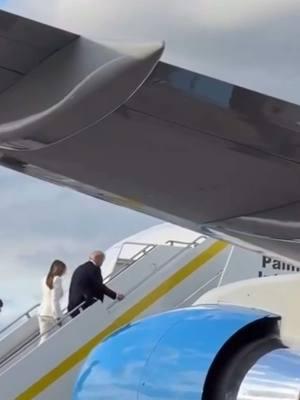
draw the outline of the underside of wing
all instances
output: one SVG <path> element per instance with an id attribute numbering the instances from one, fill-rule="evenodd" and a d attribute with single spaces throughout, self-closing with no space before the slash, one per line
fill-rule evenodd
<path id="1" fill-rule="evenodd" d="M 34 58 L 29 52 L 27 63 L 23 57 L 4 56 L 0 58 L 0 144 L 2 165 L 33 176 L 72 188 L 95 197 L 144 212 L 241 245 L 279 255 L 293 261 L 299 260 L 300 242 L 300 110 L 299 106 L 158 61 L 164 48 L 162 44 L 98 44 L 84 38 L 1 12 L 0 19 L 7 20 L 7 47 L 14 46 L 14 38 L 26 31 L 28 36 L 26 42 L 34 51 Z M 5 73 L 12 74 L 14 80 L 5 79 Z"/>
<path id="2" fill-rule="evenodd" d="M 0 93 L 2 93 L 17 82 L 23 77 L 29 73 L 42 62 L 53 54 L 69 44 L 78 37 L 77 35 L 35 22 L 0 10 L 0 44 L 1 48 L 0 57 Z"/>

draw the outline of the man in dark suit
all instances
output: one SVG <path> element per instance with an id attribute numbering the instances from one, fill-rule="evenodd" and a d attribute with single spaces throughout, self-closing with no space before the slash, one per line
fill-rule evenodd
<path id="1" fill-rule="evenodd" d="M 89 261 L 79 266 L 73 273 L 70 286 L 69 293 L 68 311 L 71 312 L 71 316 L 74 317 L 80 313 L 79 309 L 73 310 L 84 302 L 82 309 L 85 309 L 90 306 L 98 300 L 103 301 L 105 295 L 113 299 L 122 300 L 125 295 L 118 294 L 106 286 L 103 282 L 101 271 L 101 266 L 103 263 L 105 256 L 103 252 L 99 251 L 95 251 L 89 256 Z"/>

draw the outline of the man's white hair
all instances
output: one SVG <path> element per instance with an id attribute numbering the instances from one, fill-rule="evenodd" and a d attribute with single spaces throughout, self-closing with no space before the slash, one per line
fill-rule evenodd
<path id="1" fill-rule="evenodd" d="M 105 257 L 105 256 L 104 252 L 97 250 L 98 251 L 94 251 L 90 254 L 89 259 L 91 260 L 95 260 L 95 258 L 99 257 L 97 256 L 102 256 L 103 260 Z"/>

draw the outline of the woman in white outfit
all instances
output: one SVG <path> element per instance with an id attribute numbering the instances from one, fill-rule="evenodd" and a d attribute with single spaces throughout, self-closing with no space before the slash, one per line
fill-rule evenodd
<path id="1" fill-rule="evenodd" d="M 63 296 L 62 277 L 66 271 L 66 264 L 59 260 L 55 260 L 52 264 L 49 271 L 48 275 L 43 279 L 42 286 L 42 300 L 40 308 L 39 317 L 39 326 L 41 338 L 40 343 L 42 343 L 53 333 L 54 329 L 59 323 L 63 316 L 60 304 L 60 301 Z"/>

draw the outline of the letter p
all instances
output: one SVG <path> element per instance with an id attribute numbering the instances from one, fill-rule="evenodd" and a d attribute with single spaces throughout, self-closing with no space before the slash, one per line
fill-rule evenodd
<path id="1" fill-rule="evenodd" d="M 271 258 L 269 257 L 263 256 L 262 259 L 262 267 L 265 268 L 266 268 L 266 267 L 270 262 L 271 264 Z"/>

